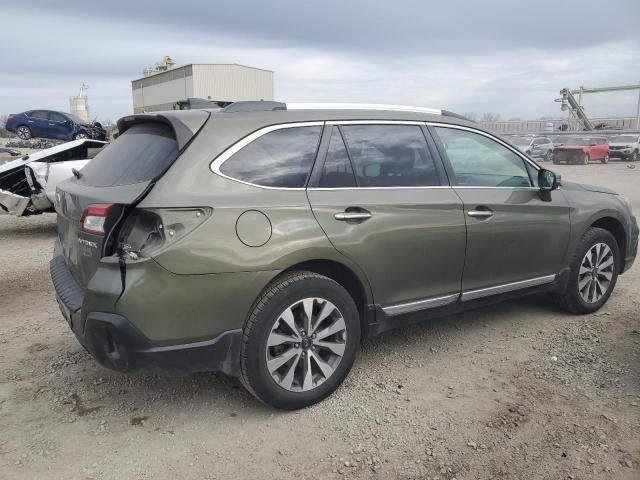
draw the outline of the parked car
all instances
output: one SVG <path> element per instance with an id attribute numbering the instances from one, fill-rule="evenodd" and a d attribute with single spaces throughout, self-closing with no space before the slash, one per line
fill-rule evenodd
<path id="1" fill-rule="evenodd" d="M 517 136 L 509 139 L 512 144 L 516 146 L 519 150 L 533 158 L 538 158 L 542 160 L 550 161 L 552 157 L 554 144 L 549 137 L 535 136 Z"/>
<path id="2" fill-rule="evenodd" d="M 1 164 L 6 161 L 14 158 L 21 155 L 21 152 L 15 149 L 11 148 L 4 147 L 0 147 L 0 164 Z"/>
<path id="3" fill-rule="evenodd" d="M 88 123 L 73 114 L 49 110 L 32 110 L 16 114 L 10 114 L 7 119 L 5 128 L 9 131 L 16 134 L 19 138 L 25 140 L 35 137 L 63 140 L 84 139 L 86 138 L 104 141 L 106 138 L 106 131 L 99 122 Z"/>
<path id="4" fill-rule="evenodd" d="M 608 163 L 609 159 L 609 141 L 607 137 L 590 137 L 580 136 L 578 137 L 569 137 L 564 145 L 559 146 L 555 146 L 552 158 L 554 163 L 558 164 L 562 162 L 571 163 L 587 164 L 591 161 L 601 161 L 601 163 Z"/>
<path id="5" fill-rule="evenodd" d="M 622 134 L 614 137 L 610 142 L 610 154 L 611 158 L 625 159 L 634 162 L 638 161 L 640 158 L 640 135 L 636 134 Z"/>
<path id="6" fill-rule="evenodd" d="M 134 115 L 118 120 L 119 137 L 75 176 L 57 185 L 58 234 L 50 269 L 61 312 L 78 340 L 102 365 L 123 372 L 149 366 L 193 371 L 217 370 L 239 377 L 248 390 L 261 401 L 282 409 L 298 409 L 319 401 L 332 393 L 348 375 L 361 340 L 401 325 L 533 292 L 551 292 L 558 303 L 571 313 L 586 314 L 597 311 L 609 298 L 619 276 L 633 264 L 638 246 L 638 226 L 625 199 L 605 188 L 566 182 L 541 167 L 509 143 L 447 111 L 393 106 L 290 104 L 266 102 L 237 102 L 221 111 L 189 110 Z"/>
<path id="7" fill-rule="evenodd" d="M 97 153 L 107 142 L 84 139 L 79 139 L 27 155 L 0 165 L 0 209 L 17 216 L 25 216 L 52 211 L 56 187 L 59 182 L 73 175 L 73 170 L 80 171 Z"/>

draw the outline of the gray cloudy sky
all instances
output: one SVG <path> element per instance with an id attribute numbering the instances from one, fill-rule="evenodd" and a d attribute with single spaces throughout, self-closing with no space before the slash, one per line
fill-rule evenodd
<path id="1" fill-rule="evenodd" d="M 68 110 L 68 99 L 76 93 L 82 81 L 88 83 L 91 114 L 102 120 L 117 118 L 132 112 L 130 80 L 169 53 L 180 65 L 190 63 L 240 63 L 275 70 L 275 99 L 283 101 L 345 101 L 408 104 L 446 108 L 460 112 L 498 112 L 503 119 L 514 117 L 534 118 L 561 114 L 554 100 L 560 88 L 640 83 L 640 0 L 524 0 L 470 0 L 316 1 L 164 1 L 110 0 L 106 2 L 32 0 L 20 2 L 0 0 L 2 57 L 0 71 L 0 113 L 18 112 L 35 107 Z M 585 108 L 593 115 L 634 115 L 637 97 L 630 92 L 589 96 Z"/>

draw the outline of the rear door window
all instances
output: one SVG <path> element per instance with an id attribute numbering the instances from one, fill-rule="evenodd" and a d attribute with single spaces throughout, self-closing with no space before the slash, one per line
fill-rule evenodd
<path id="1" fill-rule="evenodd" d="M 420 127 L 416 125 L 344 125 L 340 127 L 344 136 L 360 187 L 390 187 L 433 186 L 440 185 L 440 181 L 433 157 L 430 152 L 424 135 Z"/>
<path id="2" fill-rule="evenodd" d="M 48 113 L 48 116 L 49 120 L 57 122 L 63 122 L 67 121 L 67 118 L 60 114 L 60 113 L 52 111 Z"/>
<path id="3" fill-rule="evenodd" d="M 319 188 L 352 188 L 357 186 L 356 181 L 352 166 L 348 156 L 346 148 L 339 130 L 337 127 L 333 127 L 326 159 L 324 163 L 319 183 Z"/>
<path id="4" fill-rule="evenodd" d="M 302 126 L 283 128 L 266 133 L 242 148 L 221 164 L 220 173 L 231 178 L 255 185 L 282 188 L 304 188 L 315 158 L 323 126 Z"/>
<path id="5" fill-rule="evenodd" d="M 82 169 L 81 183 L 99 187 L 127 185 L 146 182 L 160 177 L 179 156 L 178 147 L 173 131 L 170 126 L 160 123 L 140 123 L 132 126 L 102 151 Z"/>

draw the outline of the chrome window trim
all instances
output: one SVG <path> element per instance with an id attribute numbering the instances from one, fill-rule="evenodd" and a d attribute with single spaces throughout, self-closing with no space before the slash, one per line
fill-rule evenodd
<path id="1" fill-rule="evenodd" d="M 312 121 L 310 122 L 301 122 L 277 124 L 263 127 L 250 134 L 233 144 L 216 157 L 210 164 L 210 170 L 214 173 L 224 178 L 250 186 L 270 190 L 306 191 L 306 187 L 278 187 L 266 186 L 244 181 L 227 175 L 220 171 L 221 166 L 236 153 L 249 144 L 266 134 L 275 131 L 282 129 L 315 126 L 324 126 L 325 121 Z"/>
<path id="2" fill-rule="evenodd" d="M 484 136 L 493 140 L 510 150 L 525 161 L 527 162 L 537 170 L 542 168 L 517 149 L 513 147 L 498 137 L 483 131 L 465 126 L 445 123 L 433 122 L 424 122 L 427 126 L 449 128 L 464 130 Z M 489 187 L 492 188 L 527 188 L 525 187 Z M 482 187 L 473 187 L 477 189 Z M 535 188 L 534 186 L 529 188 Z"/>
<path id="3" fill-rule="evenodd" d="M 448 305 L 456 302 L 460 296 L 460 293 L 453 294 L 405 303 L 395 304 L 384 307 L 381 308 L 385 314 L 389 316 L 394 316 L 437 307 Z"/>
<path id="4" fill-rule="evenodd" d="M 222 164 L 240 150 L 255 140 L 268 133 L 281 129 L 311 126 L 338 125 L 397 125 L 428 126 L 459 129 L 482 135 L 502 145 L 530 164 L 535 170 L 540 170 L 540 167 L 520 152 L 499 138 L 486 132 L 469 127 L 447 123 L 420 121 L 388 120 L 329 120 L 325 121 L 319 121 L 299 122 L 276 124 L 260 128 L 229 147 L 214 159 L 210 165 L 210 170 L 221 177 L 250 186 L 268 190 L 306 191 L 307 187 L 275 187 L 256 184 L 228 176 L 220 171 Z M 439 186 L 373 187 L 347 187 L 325 188 L 309 188 L 309 190 L 319 191 L 328 190 L 373 190 L 377 189 L 390 190 L 400 189 L 465 188 L 496 189 L 521 189 L 539 191 L 537 187 L 464 186 L 452 185 L 441 185 Z M 342 104 L 346 106 L 355 104 Z"/>
<path id="5" fill-rule="evenodd" d="M 397 125 L 420 126 L 425 126 L 425 121 L 383 120 L 327 120 L 325 125 Z"/>
<path id="6" fill-rule="evenodd" d="M 424 113 L 438 115 L 442 115 L 442 110 L 434 108 L 402 105 L 384 104 L 352 103 L 286 103 L 287 110 L 363 110 L 386 111 L 396 111 L 403 112 Z"/>
<path id="7" fill-rule="evenodd" d="M 407 186 L 385 187 L 310 187 L 306 190 L 313 191 L 319 191 L 342 190 L 387 190 L 410 189 L 450 189 L 455 188 L 450 185 L 436 185 L 432 186 Z"/>
<path id="8" fill-rule="evenodd" d="M 480 289 L 466 291 L 462 292 L 460 299 L 464 302 L 485 297 L 536 286 L 551 283 L 557 278 L 557 274 L 548 275 L 529 279 Z"/>

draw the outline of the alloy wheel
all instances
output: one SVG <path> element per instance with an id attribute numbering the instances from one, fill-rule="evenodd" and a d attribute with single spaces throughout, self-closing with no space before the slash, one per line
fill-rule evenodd
<path id="1" fill-rule="evenodd" d="M 639 157 L 638 151 L 634 151 L 632 155 L 631 160 L 632 162 L 636 162 L 638 159 L 638 155 Z"/>
<path id="2" fill-rule="evenodd" d="M 597 303 L 608 291 L 612 281 L 615 265 L 615 261 L 613 253 L 610 247 L 604 243 L 597 243 L 590 248 L 585 255 L 580 265 L 578 276 L 578 290 L 583 301 L 590 304 Z"/>
<path id="3" fill-rule="evenodd" d="M 277 384 L 288 391 L 299 392 L 312 390 L 332 376 L 341 361 L 345 351 L 347 331 L 343 315 L 333 303 L 321 298 L 305 298 L 295 303 L 282 312 L 276 320 L 267 338 L 266 353 L 266 362 L 268 371 Z"/>
<path id="4" fill-rule="evenodd" d="M 19 128 L 18 126 L 16 133 L 19 138 L 25 140 L 31 138 L 31 133 L 29 128 L 25 126 L 20 126 Z"/>

